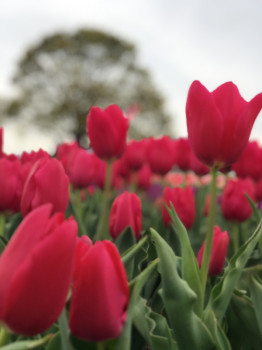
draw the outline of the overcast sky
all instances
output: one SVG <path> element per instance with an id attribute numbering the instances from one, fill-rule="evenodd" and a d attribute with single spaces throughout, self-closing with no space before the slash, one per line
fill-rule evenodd
<path id="1" fill-rule="evenodd" d="M 83 27 L 94 27 L 122 37 L 134 43 L 138 50 L 138 59 L 141 64 L 150 69 L 154 82 L 166 97 L 166 109 L 174 118 L 174 130 L 177 136 L 186 136 L 185 103 L 188 89 L 193 80 L 198 79 L 211 91 L 226 81 L 233 81 L 238 87 L 243 97 L 248 101 L 262 90 L 262 0 L 185 0 L 181 1 L 171 0 L 76 0 L 72 1 L 52 0 L 39 1 L 31 0 L 9 0 L 1 2 L 0 19 L 0 95 L 5 95 L 11 92 L 10 80 L 16 64 L 26 48 L 38 42 L 42 37 L 61 30 L 76 30 Z M 16 131 L 13 125 L 7 124 L 5 128 L 5 144 L 4 148 L 6 152 L 20 152 L 24 149 L 28 150 L 42 147 L 51 151 L 54 144 L 44 137 L 21 130 Z M 251 138 L 262 141 L 262 112 L 256 121 Z"/>

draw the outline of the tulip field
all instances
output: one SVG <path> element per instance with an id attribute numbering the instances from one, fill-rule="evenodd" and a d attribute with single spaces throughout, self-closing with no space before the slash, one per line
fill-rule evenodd
<path id="1" fill-rule="evenodd" d="M 262 148 L 257 141 L 249 139 L 254 123 L 262 108 L 262 92 L 247 103 L 232 82 L 227 82 L 210 93 L 199 81 L 194 81 L 189 88 L 185 109 L 188 137 L 173 139 L 166 135 L 135 140 L 128 139 L 128 131 L 131 121 L 115 103 L 102 110 L 98 105 L 91 108 L 87 116 L 87 135 L 90 148 L 84 149 L 77 142 L 58 144 L 55 154 L 51 155 L 42 149 L 19 155 L 4 153 L 4 128 L 0 129 L 0 349 L 7 350 L 41 349 L 50 350 L 262 350 Z"/>

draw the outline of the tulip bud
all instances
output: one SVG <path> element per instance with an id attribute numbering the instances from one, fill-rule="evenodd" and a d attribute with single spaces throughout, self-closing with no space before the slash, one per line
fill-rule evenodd
<path id="1" fill-rule="evenodd" d="M 186 110 L 188 137 L 193 151 L 199 160 L 209 166 L 214 166 L 221 169 L 229 166 L 239 159 L 247 144 L 254 122 L 262 107 L 262 93 L 254 97 L 250 102 L 246 102 L 241 96 L 236 86 L 231 82 L 224 83 L 211 93 L 198 81 L 194 81 L 189 89 L 186 106 Z"/>
<path id="2" fill-rule="evenodd" d="M 131 227 L 132 230 L 137 239 L 141 236 L 142 222 L 142 216 L 141 203 L 139 198 L 137 194 L 133 193 L 124 192 L 115 198 L 110 212 L 109 223 L 109 228 L 110 234 L 115 240 L 127 227 Z"/>
<path id="3" fill-rule="evenodd" d="M 172 220 L 165 206 L 166 204 L 170 209 L 170 202 L 172 203 L 176 211 L 179 218 L 187 229 L 191 228 L 194 222 L 195 218 L 195 204 L 194 195 L 191 187 L 182 188 L 176 187 L 177 188 L 164 187 L 163 197 L 162 216 L 164 224 L 167 227 Z"/>
<path id="4" fill-rule="evenodd" d="M 256 141 L 250 141 L 247 145 L 243 153 L 237 162 L 233 163 L 232 170 L 234 170 L 237 176 L 237 177 L 246 178 L 250 177 L 251 178 L 255 181 L 259 180 L 262 176 L 262 150 L 259 145 Z"/>
<path id="5" fill-rule="evenodd" d="M 87 133 L 90 141 L 90 145 L 98 157 L 99 157 L 105 160 L 109 160 L 115 158 L 119 158 L 123 153 L 125 149 L 126 145 L 126 139 L 128 128 L 128 119 L 124 115 L 120 108 L 116 105 L 111 105 L 103 110 L 98 107 L 92 107 L 87 117 Z"/>
<path id="6" fill-rule="evenodd" d="M 146 139 L 143 139 L 139 141 L 135 140 L 130 141 L 127 145 L 125 152 L 123 156 L 124 160 L 128 167 L 131 171 L 136 171 L 140 169 L 142 167 L 145 162 L 146 143 Z"/>
<path id="7" fill-rule="evenodd" d="M 254 184 L 251 179 L 229 179 L 222 193 L 221 202 L 221 209 L 224 216 L 227 220 L 231 220 L 239 222 L 242 222 L 246 220 L 250 217 L 252 213 L 252 209 L 250 204 L 245 194 L 247 194 L 253 201 L 255 198 L 255 188 Z"/>
<path id="8" fill-rule="evenodd" d="M 18 212 L 20 209 L 20 204 L 22 188 L 22 181 L 20 176 L 21 166 L 20 162 L 17 160 L 10 160 L 6 158 L 1 158 L 0 161 L 0 212 L 5 211 Z"/>
<path id="9" fill-rule="evenodd" d="M 56 159 L 42 158 L 34 164 L 27 178 L 23 191 L 21 201 L 21 211 L 23 216 L 27 215 L 31 210 L 45 203 L 52 203 L 53 208 L 53 212 L 60 211 L 64 212 L 67 208 L 69 200 L 69 181 L 64 169 L 60 162 Z"/>
<path id="10" fill-rule="evenodd" d="M 153 173 L 161 175 L 167 174 L 171 169 L 174 163 L 174 153 L 173 155 L 174 148 L 173 141 L 167 136 L 163 136 L 159 139 L 153 138 L 148 139 L 147 144 L 147 160 L 150 167 Z"/>
<path id="11" fill-rule="evenodd" d="M 129 296 L 129 290 L 126 272 L 119 253 L 115 245 L 109 241 L 98 241 L 92 246 L 87 242 L 84 248 L 84 241 L 79 241 L 80 248 L 76 249 L 75 266 L 72 296 L 70 308 L 69 323 L 70 328 L 73 335 L 88 341 L 96 342 L 118 337 L 120 334 L 126 321 Z"/>
<path id="12" fill-rule="evenodd" d="M 229 243 L 229 237 L 227 231 L 223 232 L 221 230 L 218 226 L 215 226 L 214 231 L 213 243 L 208 273 L 210 276 L 219 274 L 222 272 L 224 265 L 226 256 Z M 199 267 L 201 267 L 202 260 L 205 246 L 205 242 L 204 242 L 199 251 L 197 255 L 197 259 Z"/>
<path id="13" fill-rule="evenodd" d="M 73 218 L 65 219 L 63 213 L 57 213 L 51 216 L 51 205 L 47 204 L 32 211 L 22 222 L 12 237 L 5 249 L 0 258 L 0 320 L 4 322 L 13 332 L 25 335 L 30 336 L 40 333 L 52 326 L 59 316 L 65 304 L 72 278 L 73 266 L 73 262 L 77 232 L 77 225 Z"/>

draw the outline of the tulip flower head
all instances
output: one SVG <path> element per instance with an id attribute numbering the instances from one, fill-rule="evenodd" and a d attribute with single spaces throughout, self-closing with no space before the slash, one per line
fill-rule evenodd
<path id="1" fill-rule="evenodd" d="M 171 221 L 171 218 L 165 206 L 166 205 L 170 208 L 170 202 L 172 203 L 176 211 L 179 218 L 187 229 L 190 229 L 194 222 L 196 213 L 195 207 L 195 203 L 193 191 L 191 187 L 182 188 L 178 187 L 174 188 L 166 187 L 165 186 L 163 194 L 163 199 L 162 216 L 164 224 L 167 227 Z"/>
<path id="2" fill-rule="evenodd" d="M 213 243 L 208 273 L 210 276 L 219 274 L 222 272 L 224 265 L 226 256 L 229 243 L 229 236 L 227 232 L 228 231 L 222 232 L 221 229 L 217 226 L 215 226 L 214 231 Z M 205 242 L 204 242 L 199 251 L 197 255 L 197 257 L 198 265 L 201 267 L 205 244 Z"/>
<path id="3" fill-rule="evenodd" d="M 164 135 L 160 138 L 154 138 L 152 137 L 148 139 L 146 148 L 147 160 L 152 172 L 156 174 L 163 175 L 167 174 L 172 168 L 174 164 L 174 141 L 169 137 Z"/>
<path id="4" fill-rule="evenodd" d="M 109 223 L 109 228 L 110 234 L 115 240 L 127 227 L 131 227 L 132 230 L 137 239 L 140 237 L 142 228 L 142 214 L 141 203 L 140 199 L 136 193 L 130 193 L 126 191 L 115 198 L 110 212 Z"/>
<path id="5" fill-rule="evenodd" d="M 221 209 L 223 214 L 226 219 L 238 222 L 242 222 L 246 220 L 251 216 L 252 212 L 252 208 L 247 198 L 246 199 L 246 194 L 253 200 L 255 200 L 255 186 L 253 182 L 250 178 L 244 179 L 238 178 L 240 179 L 229 179 L 222 193 L 221 204 Z"/>
<path id="6" fill-rule="evenodd" d="M 98 157 L 107 160 L 118 158 L 123 154 L 126 146 L 126 140 L 128 128 L 128 119 L 124 115 L 120 108 L 116 105 L 109 105 L 106 109 L 102 109 L 98 107 L 91 107 L 90 111 L 87 117 L 87 133 L 90 141 L 90 145 Z"/>
<path id="7" fill-rule="evenodd" d="M 26 216 L 12 237 L 5 249 L 0 258 L 0 321 L 2 321 L 15 333 L 31 336 L 42 332 L 49 328 L 58 318 L 64 307 L 72 279 L 73 267 L 73 263 L 77 232 L 77 225 L 73 218 L 65 219 L 63 213 L 56 213 L 51 217 L 52 208 L 50 204 L 46 204 L 34 210 Z"/>
<path id="8" fill-rule="evenodd" d="M 199 160 L 211 167 L 215 167 L 219 169 L 227 167 L 231 165 L 238 160 L 247 145 L 254 122 L 262 107 L 262 93 L 257 94 L 249 103 L 242 98 L 236 85 L 231 82 L 224 83 L 212 92 L 210 92 L 198 81 L 194 81 L 189 90 L 186 105 L 186 110 L 188 137 L 193 151 Z"/>
<path id="9" fill-rule="evenodd" d="M 38 160 L 31 169 L 24 186 L 21 201 L 21 211 L 23 216 L 27 215 L 31 210 L 43 204 L 52 203 L 53 212 L 59 211 L 64 212 L 67 208 L 69 200 L 69 180 L 61 163 L 56 159 L 47 158 L 43 158 Z"/>
<path id="10" fill-rule="evenodd" d="M 129 296 L 128 282 L 126 272 L 119 253 L 115 245 L 109 241 L 98 241 L 92 246 L 82 240 L 78 242 L 76 251 L 72 298 L 70 307 L 69 324 L 72 334 L 85 340 L 96 342 L 118 337 L 120 334 L 126 321 Z"/>

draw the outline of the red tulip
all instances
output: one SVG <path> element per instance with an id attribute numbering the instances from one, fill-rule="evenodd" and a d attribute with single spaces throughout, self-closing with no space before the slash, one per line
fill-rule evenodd
<path id="1" fill-rule="evenodd" d="M 111 236 L 115 239 L 128 227 L 132 227 L 131 228 L 137 239 L 140 237 L 142 228 L 142 216 L 141 203 L 139 197 L 136 195 L 138 194 L 125 192 L 115 198 L 110 212 L 109 223 L 109 231 Z"/>
<path id="2" fill-rule="evenodd" d="M 77 142 L 74 142 L 70 143 L 64 143 L 57 146 L 56 154 L 56 158 L 61 161 L 62 164 L 65 170 L 67 175 L 69 174 L 71 168 L 72 162 L 75 156 L 75 154 L 78 150 L 80 148 L 78 143 Z"/>
<path id="3" fill-rule="evenodd" d="M 68 174 L 70 181 L 75 188 L 85 188 L 91 185 L 95 185 L 96 181 L 97 173 L 97 169 L 96 164 L 97 156 L 93 153 L 91 153 L 82 148 L 79 147 L 75 153 L 72 160 L 70 167 L 68 167 Z"/>
<path id="4" fill-rule="evenodd" d="M 72 334 L 75 336 L 86 340 L 95 342 L 118 337 L 120 334 L 126 321 L 129 296 L 129 291 L 127 277 L 119 252 L 113 243 L 109 241 L 98 241 L 93 246 L 80 240 L 77 245 L 73 283 L 73 289 L 70 310 L 70 316 L 69 323 Z"/>
<path id="5" fill-rule="evenodd" d="M 261 202 L 262 200 L 262 179 L 260 179 L 255 185 L 255 197 L 257 202 Z"/>
<path id="6" fill-rule="evenodd" d="M 227 220 L 231 220 L 239 222 L 242 222 L 246 220 L 250 217 L 252 213 L 252 209 L 245 195 L 246 194 L 253 200 L 255 200 L 255 188 L 254 184 L 251 179 L 229 179 L 222 193 L 221 204 L 221 209 L 224 216 Z"/>
<path id="7" fill-rule="evenodd" d="M 21 166 L 20 162 L 17 160 L 12 161 L 6 158 L 1 158 L 0 161 L 0 211 L 5 211 L 18 212 L 20 209 L 20 204 L 22 188 L 22 181 L 20 176 Z"/>
<path id="8" fill-rule="evenodd" d="M 123 155 L 125 162 L 130 170 L 135 171 L 139 170 L 143 165 L 145 162 L 146 156 L 145 151 L 146 153 L 146 140 L 144 139 L 139 141 L 135 140 L 130 141 L 127 145 L 124 155 Z"/>
<path id="9" fill-rule="evenodd" d="M 182 137 L 174 141 L 174 164 L 178 166 L 180 170 L 187 171 L 191 169 L 191 157 L 192 151 L 188 138 L 182 138 Z"/>
<path id="10" fill-rule="evenodd" d="M 126 140 L 128 128 L 128 119 L 124 115 L 120 108 L 116 105 L 111 105 L 103 110 L 98 107 L 92 107 L 87 117 L 87 133 L 90 141 L 90 145 L 98 157 L 107 160 L 120 157 L 123 153 L 125 149 L 126 145 Z"/>
<path id="11" fill-rule="evenodd" d="M 229 166 L 239 159 L 247 144 L 255 120 L 262 107 L 262 93 L 253 98 L 250 102 L 246 102 L 241 96 L 236 86 L 231 82 L 224 83 L 211 93 L 198 81 L 194 81 L 189 89 L 186 106 L 188 136 L 194 153 L 202 162 L 209 166 L 214 166 L 218 168 L 223 168 Z"/>
<path id="12" fill-rule="evenodd" d="M 52 203 L 53 208 L 53 212 L 60 211 L 64 212 L 67 208 L 69 200 L 69 181 L 63 167 L 60 162 L 56 159 L 43 158 L 34 164 L 29 174 L 24 187 L 21 200 L 21 211 L 23 216 L 27 215 L 31 210 L 45 203 Z"/>
<path id="13" fill-rule="evenodd" d="M 51 217 L 51 205 L 47 204 L 36 209 L 29 214 L 22 222 L 12 237 L 0 258 L 0 320 L 4 322 L 13 332 L 30 336 L 43 332 L 51 326 L 58 318 L 65 304 L 72 278 L 73 266 L 73 262 L 77 231 L 77 225 L 73 218 L 65 219 L 63 213 L 57 213 Z"/>
<path id="14" fill-rule="evenodd" d="M 152 137 L 152 138 L 148 139 L 147 144 L 147 160 L 150 167 L 153 173 L 161 175 L 164 175 L 170 171 L 173 166 L 174 162 L 174 146 L 173 141 L 170 137 L 166 136 L 162 136 L 162 137 L 158 139 Z"/>
<path id="15" fill-rule="evenodd" d="M 238 177 L 245 178 L 249 177 L 256 181 L 262 178 L 262 150 L 259 145 L 256 141 L 249 141 L 243 153 L 239 159 L 238 161 L 233 164 L 232 168 L 235 172 Z"/>
<path id="16" fill-rule="evenodd" d="M 167 227 L 171 221 L 171 218 L 165 206 L 166 204 L 170 209 L 170 201 L 174 207 L 179 218 L 187 229 L 191 228 L 194 222 L 196 213 L 194 195 L 191 187 L 182 188 L 176 187 L 177 188 L 164 187 L 163 197 L 162 216 L 164 224 Z"/>
<path id="17" fill-rule="evenodd" d="M 137 175 L 137 184 L 138 188 L 139 188 L 143 190 L 148 190 L 151 184 L 152 172 L 150 168 L 146 163 L 138 172 Z"/>
<path id="18" fill-rule="evenodd" d="M 222 272 L 224 265 L 226 256 L 229 243 L 229 237 L 227 231 L 223 232 L 221 230 L 218 226 L 215 226 L 214 230 L 214 234 L 212 248 L 208 274 L 211 276 L 220 274 Z M 199 251 L 197 255 L 198 266 L 199 265 L 201 267 L 205 244 L 205 242 L 204 242 Z"/>

